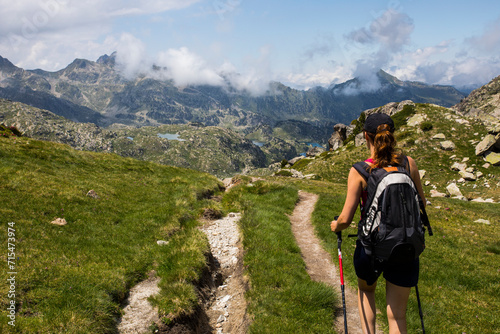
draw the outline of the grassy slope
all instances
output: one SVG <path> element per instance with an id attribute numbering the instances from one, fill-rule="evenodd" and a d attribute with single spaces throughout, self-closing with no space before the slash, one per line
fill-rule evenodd
<path id="1" fill-rule="evenodd" d="M 195 280 L 205 265 L 204 253 L 209 249 L 206 239 L 195 227 L 197 216 L 204 207 L 213 205 L 202 195 L 220 188 L 217 179 L 209 175 L 185 169 L 169 167 L 119 157 L 115 155 L 76 151 L 64 145 L 23 138 L 0 138 L 0 213 L 2 228 L 1 242 L 7 248 L 7 223 L 15 222 L 17 268 L 16 287 L 17 315 L 15 328 L 11 328 L 3 319 L 0 323 L 0 332 L 35 333 L 111 333 L 116 330 L 115 318 L 120 315 L 120 306 L 131 287 L 154 268 L 162 278 L 162 286 L 176 285 L 182 293 L 174 292 L 182 303 L 174 304 L 171 291 L 163 291 L 156 301 L 162 314 L 173 316 L 188 311 L 198 300 L 190 282 Z M 0 317 L 6 319 L 7 297 L 6 271 L 3 271 L 0 286 Z M 65 227 L 50 224 L 56 217 L 65 218 L 68 223 Z M 96 199 L 85 196 L 91 188 L 101 197 Z M 161 247 L 155 242 L 160 239 L 170 241 L 169 246 Z M 7 264 L 7 249 L 0 253 L 2 263 Z M 185 257 L 185 251 L 193 256 Z M 193 245 L 188 250 L 184 245 Z M 181 248 L 184 254 L 178 254 Z"/>
<path id="2" fill-rule="evenodd" d="M 447 198 L 430 198 L 429 192 L 432 187 L 423 187 L 427 197 L 433 203 L 427 209 L 436 235 L 427 238 L 427 249 L 422 256 L 419 288 L 423 305 L 427 333 L 459 332 L 474 333 L 495 333 L 500 326 L 500 321 L 493 310 L 499 309 L 500 284 L 498 278 L 500 267 L 500 254 L 499 204 L 487 204 L 468 202 Z M 423 181 L 428 180 L 443 193 L 448 183 L 461 177 L 449 168 L 454 161 L 461 161 L 463 157 L 471 157 L 466 165 L 475 167 L 485 174 L 485 178 L 459 186 L 466 197 L 494 198 L 497 203 L 500 199 L 498 183 L 500 174 L 499 167 L 482 168 L 483 160 L 474 155 L 474 145 L 468 141 L 474 139 L 479 140 L 486 133 L 484 127 L 472 121 L 469 128 L 446 118 L 447 109 L 428 105 L 417 105 L 417 112 L 426 113 L 435 126 L 431 131 L 423 133 L 416 129 L 403 126 L 404 134 L 398 135 L 405 152 L 417 161 L 419 169 L 428 171 Z M 301 188 L 308 189 L 321 195 L 313 217 L 317 232 L 332 255 L 336 255 L 336 236 L 329 230 L 329 222 L 343 208 L 348 170 L 353 163 L 366 158 L 366 147 L 354 148 L 350 146 L 346 151 L 326 154 L 305 166 L 303 172 L 319 174 L 326 182 L 303 182 Z M 344 242 L 345 271 L 350 286 L 356 287 L 356 279 L 352 262 L 355 241 L 353 237 Z M 411 294 L 408 314 L 409 332 L 418 332 L 420 327 L 416 298 Z M 430 139 L 435 133 L 443 133 L 458 146 L 455 151 L 443 151 L 438 148 L 439 141 Z M 385 292 L 382 279 L 377 294 L 378 308 L 382 310 L 381 321 L 385 321 Z M 473 222 L 479 218 L 490 220 L 491 226 Z M 347 233 L 356 233 L 356 224 L 353 224 Z M 457 156 L 456 160 L 451 159 L 452 154 Z M 359 219 L 359 210 L 355 220 Z M 483 187 L 486 182 L 490 187 Z"/>

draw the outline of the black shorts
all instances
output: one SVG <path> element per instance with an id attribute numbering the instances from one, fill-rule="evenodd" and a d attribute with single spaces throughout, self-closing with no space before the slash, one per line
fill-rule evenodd
<path id="1" fill-rule="evenodd" d="M 377 280 L 381 273 L 383 272 L 383 277 L 392 284 L 403 287 L 412 287 L 417 285 L 419 276 L 419 258 L 408 264 L 402 265 L 391 265 L 384 262 L 374 261 L 366 254 L 364 249 L 358 240 L 354 255 L 354 265 L 357 277 L 366 281 L 368 285 L 373 285 Z"/>

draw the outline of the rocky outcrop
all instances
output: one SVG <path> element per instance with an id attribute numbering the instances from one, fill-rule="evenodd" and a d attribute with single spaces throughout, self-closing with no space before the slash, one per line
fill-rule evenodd
<path id="1" fill-rule="evenodd" d="M 374 108 L 366 110 L 363 113 L 367 116 L 373 113 L 383 113 L 388 115 L 391 116 L 402 110 L 407 105 L 415 106 L 414 102 L 410 100 L 403 100 L 405 101 L 397 102 L 392 102 L 385 105 L 381 107 Z"/>
<path id="2" fill-rule="evenodd" d="M 347 137 L 347 131 L 348 127 L 346 125 L 339 123 L 334 126 L 334 133 L 333 133 L 328 141 L 329 146 L 328 147 L 330 151 L 334 151 L 343 146 L 343 144 Z"/>

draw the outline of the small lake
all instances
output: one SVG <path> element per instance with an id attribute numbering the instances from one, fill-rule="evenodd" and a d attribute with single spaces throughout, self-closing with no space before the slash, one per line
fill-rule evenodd
<path id="1" fill-rule="evenodd" d="M 169 140 L 173 140 L 182 141 L 180 142 L 185 141 L 184 139 L 180 139 L 179 136 L 181 135 L 177 134 L 172 134 L 166 133 L 164 134 L 158 133 L 158 137 L 163 138 Z"/>
<path id="2" fill-rule="evenodd" d="M 259 147 L 262 147 L 265 143 L 257 141 L 252 141 L 253 144 Z"/>

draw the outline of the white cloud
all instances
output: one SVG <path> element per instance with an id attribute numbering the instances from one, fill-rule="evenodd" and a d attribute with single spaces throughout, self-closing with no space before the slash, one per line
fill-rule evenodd
<path id="1" fill-rule="evenodd" d="M 183 8 L 191 5 L 201 0 L 130 0 L 126 1 L 104 0 L 88 0 L 84 1 L 68 0 L 0 0 L 0 6 L 2 10 L 2 18 L 0 22 L 0 54 L 8 58 L 17 65 L 29 68 L 42 68 L 48 70 L 56 70 L 66 65 L 75 58 L 83 58 L 94 59 L 102 54 L 114 51 L 109 44 L 104 43 L 103 39 L 110 39 L 113 21 L 117 17 L 160 13 L 165 11 Z"/>
<path id="2" fill-rule="evenodd" d="M 403 51 L 404 47 L 410 44 L 410 37 L 414 27 L 413 20 L 406 14 L 400 12 L 392 8 L 389 8 L 379 16 L 369 23 L 368 27 L 364 27 L 353 31 L 345 36 L 347 40 L 356 44 L 363 45 L 375 45 L 376 51 L 362 56 L 359 60 L 355 62 L 356 67 L 353 73 L 354 77 L 360 78 L 362 82 L 358 85 L 352 85 L 337 93 L 352 95 L 363 92 L 373 92 L 381 88 L 380 83 L 376 74 L 381 69 L 388 66 L 395 56 L 399 53 Z"/>
<path id="3" fill-rule="evenodd" d="M 203 58 L 189 51 L 189 49 L 185 47 L 181 47 L 180 49 L 170 49 L 159 54 L 156 65 L 166 68 L 163 72 L 167 79 L 173 79 L 177 86 L 182 86 L 202 84 L 220 86 L 224 84 L 224 80 L 214 69 L 209 66 Z"/>
<path id="4" fill-rule="evenodd" d="M 470 37 L 465 40 L 466 45 L 470 46 L 473 52 L 481 54 L 486 54 L 498 55 L 500 52 L 500 16 L 498 19 L 488 25 L 482 35 Z"/>

